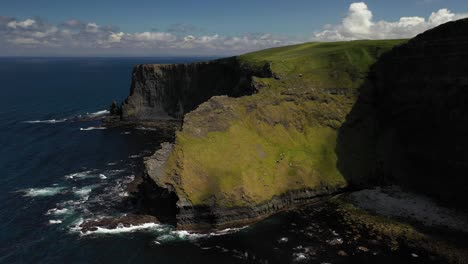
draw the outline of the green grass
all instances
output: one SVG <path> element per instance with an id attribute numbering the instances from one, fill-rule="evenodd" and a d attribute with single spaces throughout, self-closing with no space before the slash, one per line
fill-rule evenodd
<path id="1" fill-rule="evenodd" d="M 167 166 L 165 181 L 175 186 L 178 193 L 196 205 L 216 203 L 225 207 L 255 205 L 292 190 L 328 187 L 338 188 L 346 186 L 347 182 L 336 166 L 337 160 L 336 149 L 337 130 L 344 121 L 356 99 L 356 89 L 363 83 L 369 68 L 382 53 L 403 42 L 402 40 L 387 40 L 383 41 L 361 41 L 326 43 L 311 43 L 265 50 L 240 56 L 240 62 L 253 68 L 260 67 L 268 63 L 279 80 L 272 78 L 255 78 L 256 82 L 268 86 L 257 94 L 238 98 L 214 97 L 194 111 L 185 116 L 183 130 L 177 134 L 176 147 Z M 338 93 L 332 91 L 337 90 L 343 91 Z"/>

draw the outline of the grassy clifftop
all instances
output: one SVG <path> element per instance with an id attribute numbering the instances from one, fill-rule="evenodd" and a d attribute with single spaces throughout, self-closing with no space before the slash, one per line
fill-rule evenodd
<path id="1" fill-rule="evenodd" d="M 212 98 L 185 116 L 183 130 L 177 133 L 176 144 L 167 164 L 164 175 L 159 175 L 160 183 L 172 185 L 180 198 L 194 205 L 203 205 L 224 207 L 245 206 L 253 206 L 290 191 L 306 189 L 337 189 L 347 186 L 348 182 L 337 168 L 336 143 L 338 129 L 351 109 L 357 97 L 357 88 L 363 83 L 370 65 L 374 63 L 379 56 L 404 40 L 386 40 L 384 41 L 361 41 L 326 43 L 309 43 L 279 48 L 270 49 L 239 56 L 238 59 L 243 67 L 261 68 L 268 63 L 275 76 L 271 78 L 253 78 L 253 83 L 259 92 L 253 95 L 236 98 L 217 96 Z"/>

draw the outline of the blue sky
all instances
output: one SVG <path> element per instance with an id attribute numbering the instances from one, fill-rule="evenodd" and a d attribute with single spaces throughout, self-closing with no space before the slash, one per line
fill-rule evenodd
<path id="1" fill-rule="evenodd" d="M 351 5 L 358 1 L 337 0 L 317 1 L 309 0 L 271 1 L 240 0 L 236 1 L 204 0 L 190 1 L 184 0 L 158 1 L 82 0 L 78 1 L 50 0 L 24 0 L 22 1 L 0 1 L 0 46 L 3 38 L 4 44 L 0 49 L 0 55 L 17 55 L 54 54 L 54 50 L 59 55 L 110 54 L 115 53 L 132 55 L 138 53 L 153 55 L 175 53 L 208 55 L 234 54 L 266 47 L 315 40 L 322 41 L 343 40 L 365 38 L 383 38 L 408 37 L 437 24 L 428 22 L 431 14 L 443 10 L 447 10 L 440 21 L 444 22 L 463 17 L 468 13 L 468 0 L 367 0 L 351 11 Z M 377 22 L 397 23 L 403 17 L 424 18 L 427 23 L 416 26 L 411 23 L 412 29 L 402 32 L 408 26 L 402 26 L 387 34 L 380 34 Z M 362 28 L 353 33 L 351 28 L 342 27 L 348 17 L 348 22 L 365 25 L 368 20 L 370 29 Z M 64 37 L 63 24 L 75 20 L 74 29 L 75 35 Z M 211 43 L 204 47 L 201 43 Z M 226 47 L 220 47 L 222 41 Z M 81 27 L 76 26 L 79 20 Z"/>

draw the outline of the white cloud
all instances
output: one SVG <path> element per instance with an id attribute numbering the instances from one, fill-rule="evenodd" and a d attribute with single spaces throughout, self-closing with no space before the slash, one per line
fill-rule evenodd
<path id="1" fill-rule="evenodd" d="M 170 33 L 164 32 L 143 32 L 141 33 L 137 33 L 129 35 L 129 38 L 138 41 L 144 41 L 164 42 L 168 42 L 175 41 L 177 37 Z"/>
<path id="2" fill-rule="evenodd" d="M 51 24 L 39 18 L 21 20 L 11 17 L 0 16 L 0 55 L 12 55 L 12 51 L 15 55 L 33 54 L 36 50 L 47 51 L 52 54 L 59 50 L 66 54 L 135 54 L 144 55 L 165 54 L 228 55 L 241 53 L 273 47 L 300 43 L 308 40 L 319 41 L 327 41 L 365 39 L 407 38 L 412 37 L 426 30 L 446 22 L 462 18 L 468 15 L 454 13 L 447 9 L 441 9 L 431 14 L 426 18 L 417 16 L 402 17 L 395 21 L 375 20 L 372 12 L 364 2 L 352 3 L 347 14 L 339 25 L 327 25 L 322 31 L 318 32 L 310 39 L 304 36 L 288 36 L 269 33 L 249 33 L 232 36 L 228 36 L 214 33 L 210 34 L 203 34 L 194 26 L 179 24 L 174 25 L 168 31 L 124 32 L 115 27 L 102 25 L 92 22 L 85 22 L 75 19 L 71 19 L 59 24 Z"/>
<path id="3" fill-rule="evenodd" d="M 427 20 L 423 17 L 402 17 L 397 21 L 390 22 L 388 21 L 373 21 L 373 15 L 371 11 L 364 2 L 359 2 L 350 4 L 348 13 L 340 25 L 327 25 L 323 31 L 315 33 L 312 40 L 317 41 L 336 41 L 362 39 L 383 39 L 410 38 L 431 28 L 447 22 L 463 18 L 468 17 L 468 14 L 456 14 L 447 9 L 441 9 L 431 14 Z"/>
<path id="4" fill-rule="evenodd" d="M 35 20 L 31 19 L 27 19 L 23 21 L 12 21 L 7 24 L 8 27 L 11 28 L 15 29 L 19 27 L 20 28 L 27 28 L 33 26 L 36 22 Z"/>
<path id="5" fill-rule="evenodd" d="M 99 31 L 99 27 L 96 23 L 92 22 L 93 23 L 88 23 L 86 26 L 86 30 L 87 32 L 96 33 Z"/>

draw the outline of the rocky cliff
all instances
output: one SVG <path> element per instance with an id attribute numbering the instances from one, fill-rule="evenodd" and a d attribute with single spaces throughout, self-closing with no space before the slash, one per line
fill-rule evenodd
<path id="1" fill-rule="evenodd" d="M 350 183 L 337 168 L 336 142 L 337 132 L 357 98 L 357 90 L 366 78 L 369 67 L 382 54 L 404 41 L 394 40 L 390 41 L 363 41 L 332 43 L 310 43 L 261 51 L 237 57 L 236 62 L 243 67 L 232 72 L 239 78 L 239 72 L 252 72 L 250 84 L 255 88 L 256 94 L 236 98 L 227 96 L 214 96 L 184 116 L 183 129 L 177 133 L 175 145 L 166 145 L 146 161 L 147 175 L 160 188 L 161 196 L 178 198 L 170 200 L 177 209 L 176 216 L 179 227 L 212 228 L 242 224 L 262 218 L 272 213 L 316 200 L 323 196 L 341 191 Z M 216 75 L 206 74 L 200 82 L 216 82 Z M 151 89 L 182 89 L 164 87 L 152 80 Z M 267 64 L 269 75 L 255 73 L 255 69 L 264 69 Z M 240 81 L 227 78 L 231 88 Z M 170 66 L 187 68 L 191 66 Z"/>
<path id="2" fill-rule="evenodd" d="M 418 36 L 401 46 L 384 55 L 372 68 L 368 79 L 361 89 L 361 95 L 341 130 L 339 140 L 339 167 L 351 178 L 359 178 L 365 175 L 370 175 L 376 181 L 399 184 L 422 192 L 449 203 L 466 209 L 468 182 L 466 175 L 468 168 L 468 104 L 468 18 L 442 25 Z"/>
<path id="3" fill-rule="evenodd" d="M 468 185 L 464 176 L 468 163 L 467 124 L 468 108 L 465 103 L 468 98 L 468 20 L 459 20 L 426 32 L 411 40 L 360 41 L 329 43 L 310 43 L 266 50 L 217 61 L 184 65 L 140 65 L 135 68 L 131 95 L 123 106 L 123 120 L 140 120 L 184 117 L 183 129 L 177 133 L 175 144 L 166 144 L 145 162 L 147 178 L 154 186 L 149 189 L 158 193 L 159 204 L 176 210 L 169 210 L 179 226 L 194 228 L 212 228 L 242 224 L 259 219 L 281 210 L 313 201 L 348 188 L 359 188 L 372 185 L 397 184 L 424 192 L 440 199 L 460 206 L 465 204 Z"/>
<path id="4" fill-rule="evenodd" d="M 135 67 L 132 74 L 133 78 L 130 95 L 122 106 L 122 119 L 127 121 L 140 120 L 181 119 L 185 113 L 193 110 L 201 103 L 206 101 L 214 95 L 226 95 L 234 97 L 255 93 L 255 88 L 252 84 L 252 76 L 271 77 L 272 73 L 267 64 L 257 68 L 251 68 L 241 64 L 237 58 L 233 57 L 213 61 L 187 64 L 147 65 L 139 65 Z"/>

